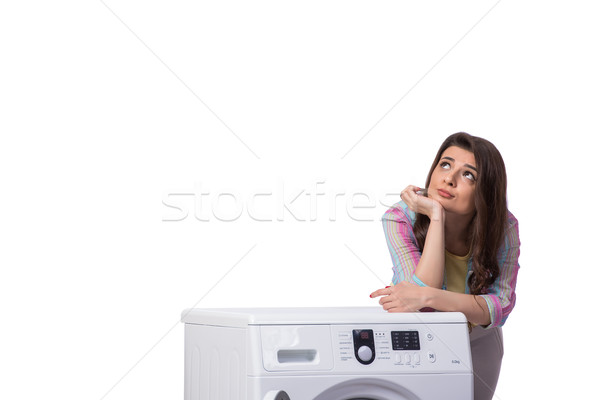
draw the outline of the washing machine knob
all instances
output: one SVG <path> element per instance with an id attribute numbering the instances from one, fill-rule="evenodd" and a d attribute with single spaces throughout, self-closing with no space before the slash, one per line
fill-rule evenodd
<path id="1" fill-rule="evenodd" d="M 290 400 L 290 398 L 288 394 L 284 391 L 274 390 L 276 391 L 269 391 L 262 400 Z"/>
<path id="2" fill-rule="evenodd" d="M 373 355 L 373 352 L 369 346 L 363 345 L 358 349 L 357 354 L 360 359 L 364 362 L 366 362 L 370 361 Z"/>
<path id="3" fill-rule="evenodd" d="M 374 333 L 372 329 L 353 329 L 353 338 L 354 350 L 357 361 L 364 365 L 369 365 L 374 361 L 375 357 L 375 352 Z"/>

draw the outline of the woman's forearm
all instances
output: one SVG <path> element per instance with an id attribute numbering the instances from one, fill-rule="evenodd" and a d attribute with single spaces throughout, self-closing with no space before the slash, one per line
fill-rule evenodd
<path id="1" fill-rule="evenodd" d="M 490 325 L 491 319 L 487 304 L 484 298 L 480 296 L 453 292 L 430 287 L 431 288 L 423 288 L 427 293 L 425 301 L 426 306 L 433 308 L 439 311 L 447 311 L 462 312 L 466 317 L 469 322 L 480 325 Z"/>
<path id="2" fill-rule="evenodd" d="M 432 216 L 428 230 L 421 258 L 416 268 L 414 273 L 422 282 L 431 287 L 441 289 L 443 282 L 445 263 L 445 239 L 444 232 L 445 214 L 442 210 Z"/>

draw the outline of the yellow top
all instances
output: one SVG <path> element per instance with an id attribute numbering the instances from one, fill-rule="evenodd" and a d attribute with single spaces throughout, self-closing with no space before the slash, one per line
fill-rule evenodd
<path id="1" fill-rule="evenodd" d="M 446 250 L 445 255 L 446 288 L 446 289 L 453 292 L 461 293 L 465 293 L 466 278 L 468 270 L 468 260 L 471 256 L 470 252 L 465 256 L 458 256 L 451 253 Z"/>

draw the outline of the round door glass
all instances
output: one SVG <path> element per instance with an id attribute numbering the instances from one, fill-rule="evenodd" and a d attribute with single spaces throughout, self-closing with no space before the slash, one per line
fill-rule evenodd
<path id="1" fill-rule="evenodd" d="M 379 379 L 374 379 L 363 378 L 352 380 L 338 384 L 326 390 L 313 399 L 316 400 L 420 400 L 411 391 L 405 388 L 388 381 L 384 381 Z"/>

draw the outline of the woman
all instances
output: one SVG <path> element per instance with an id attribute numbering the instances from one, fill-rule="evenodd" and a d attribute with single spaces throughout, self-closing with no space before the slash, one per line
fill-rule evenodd
<path id="1" fill-rule="evenodd" d="M 494 145 L 486 140 L 461 132 L 449 136 L 440 147 L 426 181 L 426 191 L 414 186 L 408 186 L 401 194 L 401 200 L 383 215 L 383 227 L 393 263 L 393 286 L 374 291 L 370 297 L 381 297 L 379 301 L 385 310 L 392 312 L 409 312 L 430 310 L 462 312 L 470 322 L 475 400 L 492 399 L 498 378 L 503 354 L 502 326 L 515 305 L 515 289 L 518 271 L 519 241 L 517 219 L 507 210 L 506 191 L 506 173 L 503 159 Z"/>

